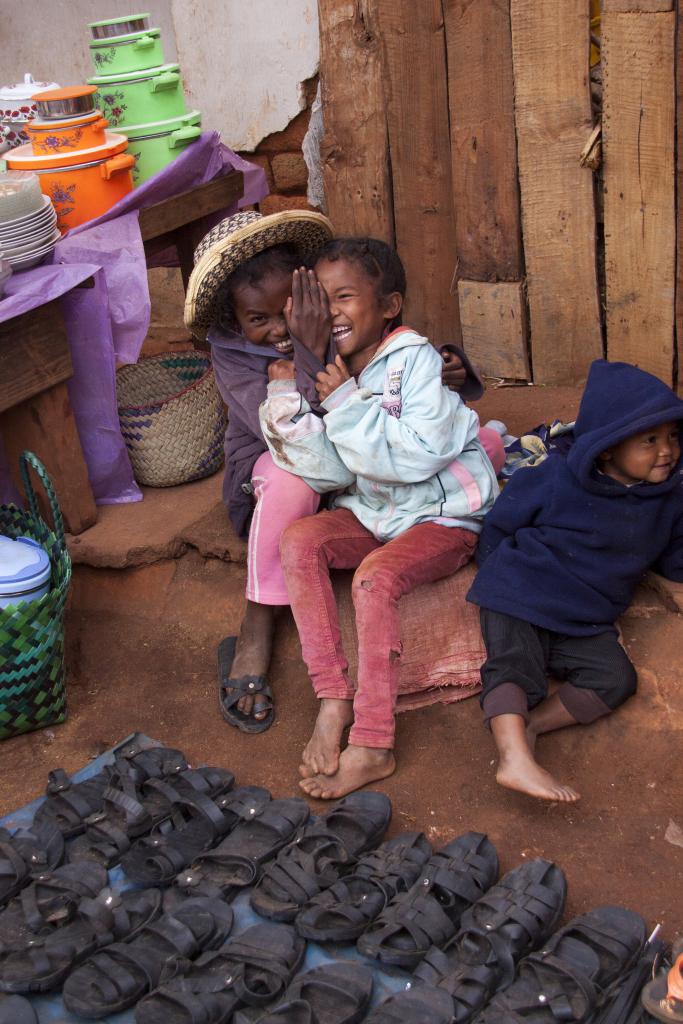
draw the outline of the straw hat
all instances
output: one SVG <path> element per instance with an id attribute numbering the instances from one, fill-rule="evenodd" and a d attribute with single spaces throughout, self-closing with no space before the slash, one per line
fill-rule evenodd
<path id="1" fill-rule="evenodd" d="M 241 264 L 267 248 L 284 243 L 293 244 L 302 257 L 313 253 L 332 237 L 333 231 L 330 221 L 323 215 L 312 211 L 291 210 L 265 216 L 255 211 L 243 211 L 221 221 L 201 240 L 194 253 L 195 265 L 188 284 L 184 312 L 185 324 L 199 340 L 204 340 L 211 325 L 216 319 L 222 286 L 227 279 Z"/>

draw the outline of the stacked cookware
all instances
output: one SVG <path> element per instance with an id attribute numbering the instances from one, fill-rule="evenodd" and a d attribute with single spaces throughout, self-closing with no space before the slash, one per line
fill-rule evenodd
<path id="1" fill-rule="evenodd" d="M 0 175 L 0 262 L 6 262 L 8 266 L 0 267 L 0 282 L 7 278 L 7 270 L 16 272 L 28 269 L 41 263 L 52 250 L 61 233 L 56 226 L 57 216 L 50 199 L 42 193 L 38 177 L 31 172 L 9 171 Z M 3 290 L 0 284 L 0 298 Z"/>
<path id="2" fill-rule="evenodd" d="M 27 143 L 29 139 L 26 129 L 28 123 L 37 116 L 37 108 L 33 97 L 39 92 L 60 88 L 57 83 L 36 82 L 30 73 L 25 73 L 23 82 L 9 86 L 5 85 L 0 87 L 0 153 Z"/>
<path id="3" fill-rule="evenodd" d="M 87 84 L 69 88 L 40 92 L 34 98 L 38 116 L 25 126 L 31 142 L 8 152 L 6 156 L 7 166 L 14 170 L 31 171 L 38 176 L 42 192 L 51 199 L 57 212 L 57 225 L 62 232 L 101 215 L 133 188 L 131 173 L 135 160 L 125 151 L 128 145 L 127 136 L 108 132 L 109 123 L 95 107 L 94 96 L 96 88 Z"/>
<path id="4" fill-rule="evenodd" d="M 98 105 L 113 128 L 124 133 L 129 138 L 128 153 L 136 159 L 132 177 L 136 186 L 140 184 L 172 162 L 185 148 L 197 140 L 201 133 L 201 113 L 197 110 L 188 111 L 178 64 L 164 62 L 160 28 L 149 28 L 149 14 L 143 13 L 90 23 L 92 38 L 89 45 L 96 73 L 88 82 L 97 88 Z"/>

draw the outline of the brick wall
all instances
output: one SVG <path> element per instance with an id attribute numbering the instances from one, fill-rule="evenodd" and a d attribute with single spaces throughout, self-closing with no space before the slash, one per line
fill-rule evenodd
<path id="1" fill-rule="evenodd" d="M 306 199 L 308 172 L 302 153 L 302 142 L 308 128 L 310 109 L 316 94 L 317 76 L 302 83 L 306 106 L 289 124 L 284 130 L 271 134 L 262 140 L 254 152 L 244 152 L 240 154 L 245 159 L 262 167 L 266 173 L 270 193 L 259 205 L 260 211 L 265 215 L 289 209 L 313 209 Z"/>

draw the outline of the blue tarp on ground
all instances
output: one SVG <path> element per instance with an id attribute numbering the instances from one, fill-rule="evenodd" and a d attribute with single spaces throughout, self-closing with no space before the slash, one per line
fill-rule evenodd
<path id="1" fill-rule="evenodd" d="M 374 977 L 373 1006 L 385 999 L 393 992 L 409 986 L 410 976 L 400 971 L 390 973 L 378 969 L 374 963 L 360 956 L 353 945 L 347 944 L 323 946 L 308 942 L 302 972 L 324 963 L 340 959 L 353 959 L 362 961 L 373 968 Z M 82 1024 L 82 1019 L 67 1012 L 59 994 L 29 997 L 37 1012 L 40 1024 Z M 231 938 L 251 925 L 264 921 L 249 908 L 249 891 L 247 888 L 232 904 L 235 916 Z M 29 825 L 36 810 L 45 798 L 39 798 L 1 819 L 0 825 L 10 830 Z M 83 781 L 96 773 L 106 764 L 114 761 L 113 748 L 93 760 L 73 776 L 74 781 Z M 121 869 L 117 867 L 109 871 L 109 883 L 114 889 L 123 890 L 130 886 Z M 112 1024 L 134 1024 L 134 1009 L 125 1013 L 112 1015 L 104 1019 Z M 137 735 L 137 739 L 148 746 L 157 746 L 157 742 L 147 737 Z M 127 737 L 119 746 L 127 744 L 132 737 Z M 241 785 L 248 784 L 248 780 L 238 780 Z"/>

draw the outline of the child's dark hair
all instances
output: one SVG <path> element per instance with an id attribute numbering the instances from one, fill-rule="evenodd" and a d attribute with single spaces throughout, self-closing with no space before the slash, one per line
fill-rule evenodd
<path id="1" fill-rule="evenodd" d="M 294 245 L 283 243 L 265 249 L 244 262 L 224 282 L 217 298 L 217 326 L 225 331 L 238 329 L 234 308 L 234 295 L 236 287 L 242 284 L 257 285 L 267 276 L 276 272 L 283 272 L 291 275 L 295 269 L 302 265 L 302 257 Z"/>
<path id="2" fill-rule="evenodd" d="M 406 286 L 405 270 L 398 253 L 386 243 L 378 239 L 366 237 L 348 237 L 328 240 L 311 259 L 312 266 L 323 259 L 333 262 L 342 259 L 359 264 L 367 276 L 377 283 L 380 298 L 396 292 L 405 298 Z"/>

